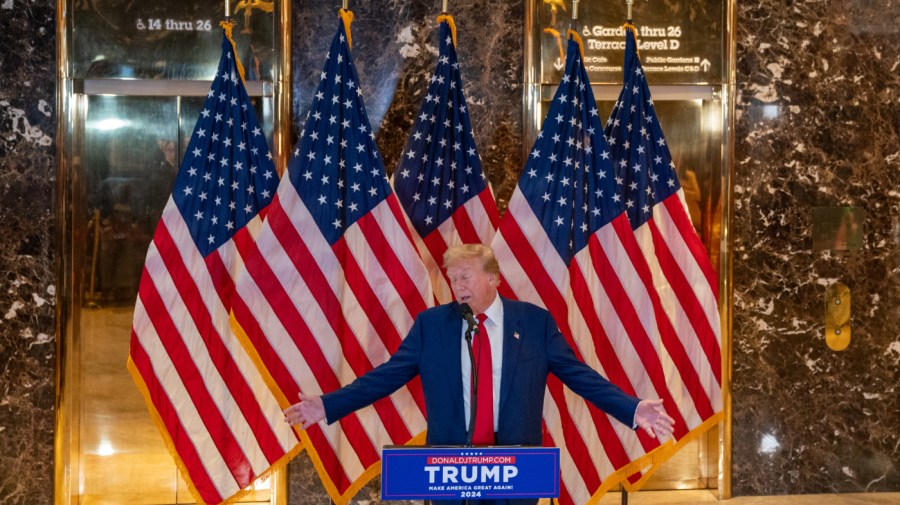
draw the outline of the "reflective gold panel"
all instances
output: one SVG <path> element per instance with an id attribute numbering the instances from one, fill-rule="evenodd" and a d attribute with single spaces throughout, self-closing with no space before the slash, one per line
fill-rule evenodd
<path id="1" fill-rule="evenodd" d="M 825 339 L 829 348 L 835 351 L 842 351 L 849 346 L 851 338 L 851 294 L 849 288 L 840 282 L 827 286 L 825 300 Z"/>

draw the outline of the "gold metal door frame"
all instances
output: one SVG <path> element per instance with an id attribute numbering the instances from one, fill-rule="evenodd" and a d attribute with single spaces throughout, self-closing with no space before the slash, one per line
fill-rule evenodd
<path id="1" fill-rule="evenodd" d="M 732 431 L 733 413 L 732 402 L 733 340 L 732 336 L 733 300 L 733 236 L 732 232 L 733 214 L 733 184 L 735 161 L 735 127 L 737 14 L 735 0 L 726 0 L 725 47 L 725 61 L 726 81 L 723 87 L 723 104 L 725 115 L 723 135 L 723 153 L 724 169 L 722 174 L 723 202 L 722 231 L 720 255 L 720 310 L 722 325 L 722 385 L 724 418 L 720 430 L 719 473 L 719 499 L 730 499 L 732 495 Z"/>
<path id="2" fill-rule="evenodd" d="M 79 437 L 78 368 L 81 357 L 76 340 L 83 294 L 80 281 L 82 266 L 74 262 L 77 245 L 86 239 L 82 236 L 74 236 L 79 228 L 74 225 L 73 208 L 78 204 L 79 192 L 73 190 L 80 181 L 73 181 L 75 164 L 73 146 L 79 145 L 83 133 L 76 123 L 75 112 L 84 109 L 85 85 L 91 93 L 113 93 L 124 90 L 137 95 L 173 95 L 179 93 L 196 96 L 196 86 L 202 88 L 200 94 L 205 95 L 209 86 L 208 81 L 179 82 L 155 81 L 132 82 L 80 81 L 73 78 L 70 58 L 71 42 L 69 1 L 59 1 L 57 5 L 57 124 L 56 239 L 58 255 L 56 269 L 57 304 L 56 309 L 56 384 L 54 454 L 54 504 L 63 505 L 78 503 L 78 493 L 74 493 L 80 477 Z M 274 118 L 272 151 L 276 166 L 285 166 L 290 153 L 291 83 L 290 46 L 291 23 L 290 3 L 286 0 L 275 0 L 274 39 L 275 60 L 273 65 L 274 84 L 247 83 L 250 94 L 273 96 Z M 285 505 L 287 501 L 287 470 L 284 468 L 272 473 L 270 499 L 271 505 Z"/>

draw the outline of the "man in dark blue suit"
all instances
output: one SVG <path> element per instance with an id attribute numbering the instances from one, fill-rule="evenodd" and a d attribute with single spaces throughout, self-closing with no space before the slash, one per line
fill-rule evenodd
<path id="1" fill-rule="evenodd" d="M 541 423 L 547 374 L 553 373 L 573 391 L 628 426 L 643 429 L 652 436 L 667 437 L 672 433 L 673 419 L 664 412 L 661 400 L 640 400 L 626 394 L 577 358 L 547 311 L 532 304 L 505 299 L 498 295 L 499 267 L 491 249 L 482 245 L 468 244 L 449 248 L 444 257 L 444 264 L 456 301 L 426 310 L 419 315 L 405 340 L 388 361 L 341 389 L 319 396 L 300 395 L 300 402 L 285 410 L 286 422 L 306 428 L 323 420 L 331 423 L 394 392 L 417 375 L 421 377 L 427 412 L 428 428 L 426 442 L 432 445 L 466 445 L 469 434 L 473 444 L 494 445 L 542 445 Z M 469 326 L 460 309 L 463 304 L 470 307 L 480 329 L 474 343 L 478 384 L 473 386 L 471 361 L 464 337 Z M 472 388 L 476 390 L 475 402 L 476 420 L 470 425 Z"/>

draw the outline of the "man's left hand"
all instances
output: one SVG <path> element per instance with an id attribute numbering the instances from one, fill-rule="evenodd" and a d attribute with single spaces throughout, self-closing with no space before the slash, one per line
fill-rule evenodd
<path id="1" fill-rule="evenodd" d="M 674 419 L 668 415 L 662 405 L 664 400 L 660 399 L 652 400 L 646 399 L 640 401 L 636 410 L 634 420 L 638 427 L 642 428 L 652 437 L 658 438 L 661 441 L 668 438 L 673 433 Z"/>

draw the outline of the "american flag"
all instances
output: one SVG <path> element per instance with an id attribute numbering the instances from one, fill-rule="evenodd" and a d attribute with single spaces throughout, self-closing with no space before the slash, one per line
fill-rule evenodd
<path id="1" fill-rule="evenodd" d="M 721 328 L 717 302 L 718 290 L 717 278 L 704 247 L 691 223 L 682 189 L 657 116 L 636 48 L 635 32 L 630 28 L 626 32 L 624 85 L 606 126 L 605 132 L 630 223 L 641 250 L 651 269 L 653 280 L 674 330 L 674 338 L 664 338 L 663 343 L 682 380 L 683 389 L 672 392 L 679 404 L 693 404 L 696 415 L 686 418 L 689 429 L 698 435 L 720 420 L 722 408 L 721 393 Z"/>
<path id="2" fill-rule="evenodd" d="M 669 414 L 675 419 L 675 437 L 687 434 L 685 416 L 669 391 L 680 387 L 677 375 L 670 374 L 670 365 L 660 352 L 667 322 L 652 284 L 649 267 L 643 257 L 627 219 L 622 191 L 618 185 L 579 45 L 570 38 L 565 71 L 493 243 L 504 279 L 504 293 L 548 308 L 578 357 L 629 394 L 642 398 L 662 398 Z M 585 503 L 629 476 L 652 465 L 652 452 L 659 448 L 661 442 L 612 419 L 565 388 L 557 378 L 549 378 L 544 408 L 545 444 L 561 448 L 561 503 Z"/>
<path id="3" fill-rule="evenodd" d="M 275 392 L 285 407 L 298 401 L 298 393 L 320 394 L 338 389 L 382 363 L 396 351 L 418 313 L 434 303 L 427 271 L 415 248 L 401 208 L 389 184 L 366 113 L 344 26 L 341 22 L 330 48 L 307 119 L 252 253 L 245 258 L 247 273 L 236 282 L 239 301 L 234 304 L 234 320 L 258 354 L 258 362 L 268 370 Z M 404 444 L 425 433 L 426 422 L 421 384 L 418 378 L 389 397 L 329 425 L 319 424 L 299 433 L 332 500 L 343 504 L 380 470 L 380 452 L 383 445 Z"/>
<path id="4" fill-rule="evenodd" d="M 227 36 L 223 36 L 223 52 L 215 77 L 191 137 L 173 189 L 149 247 L 136 302 L 128 366 L 167 444 L 198 503 L 218 503 L 235 498 L 249 484 L 300 449 L 297 435 L 284 424 L 281 409 L 249 355 L 230 329 L 229 316 L 234 294 L 234 279 L 242 267 L 243 244 L 252 242 L 251 231 L 259 226 L 262 211 L 271 201 L 279 180 L 264 137 L 236 66 L 234 49 Z"/>
<path id="5" fill-rule="evenodd" d="M 455 48 L 455 35 L 451 31 L 449 16 L 441 16 L 438 62 L 393 179 L 395 191 L 415 231 L 414 238 L 421 256 L 428 267 L 435 293 L 440 304 L 452 301 L 452 293 L 440 265 L 444 253 L 450 246 L 462 243 L 491 243 L 499 220 L 499 215 L 493 194 L 484 174 L 476 147 L 466 103 Z"/>

